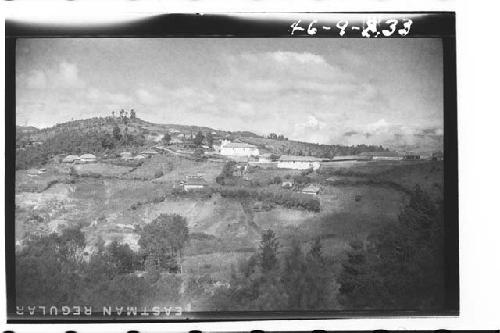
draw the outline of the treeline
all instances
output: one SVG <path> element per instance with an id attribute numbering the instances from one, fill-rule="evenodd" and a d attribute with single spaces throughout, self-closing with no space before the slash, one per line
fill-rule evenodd
<path id="1" fill-rule="evenodd" d="M 320 202 L 318 199 L 306 194 L 297 193 L 289 191 L 277 190 L 258 188 L 252 188 L 240 186 L 220 187 L 220 194 L 224 197 L 242 199 L 253 199 L 259 201 L 271 202 L 277 205 L 280 205 L 287 208 L 294 208 L 307 210 L 315 212 L 320 212 Z"/>
<path id="2" fill-rule="evenodd" d="M 285 138 L 281 138 L 273 134 L 272 138 L 244 138 L 243 141 L 259 146 L 261 148 L 268 150 L 272 153 L 280 155 L 314 156 L 320 158 L 332 158 L 336 156 L 355 155 L 365 152 L 378 152 L 389 151 L 389 149 L 381 146 L 373 145 L 364 145 L 366 144 L 348 146 L 338 145 L 329 145 L 319 144 L 289 140 Z"/>

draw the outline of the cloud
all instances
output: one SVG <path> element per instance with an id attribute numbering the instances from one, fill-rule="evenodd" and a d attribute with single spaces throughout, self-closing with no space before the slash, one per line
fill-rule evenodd
<path id="1" fill-rule="evenodd" d="M 117 93 L 111 92 L 101 89 L 93 88 L 87 89 L 86 98 L 95 103 L 111 104 L 123 107 L 125 105 L 132 104 L 134 99 L 130 96 L 121 93 Z"/>
<path id="2" fill-rule="evenodd" d="M 145 89 L 141 88 L 136 91 L 136 94 L 140 102 L 147 105 L 155 105 L 159 103 L 160 102 L 160 98 L 154 94 Z"/>
<path id="3" fill-rule="evenodd" d="M 33 70 L 28 76 L 26 80 L 28 88 L 35 89 L 44 89 L 47 85 L 47 80 L 46 76 L 44 72 L 40 70 Z"/>
<path id="4" fill-rule="evenodd" d="M 45 90 L 82 88 L 86 86 L 86 82 L 80 77 L 78 67 L 76 64 L 64 61 L 59 63 L 57 67 L 43 69 L 36 69 L 31 71 L 24 79 L 20 76 L 20 84 L 25 86 L 27 88 L 32 89 Z"/>
<path id="5" fill-rule="evenodd" d="M 294 65 L 298 63 L 303 64 L 323 64 L 321 65 L 327 64 L 325 60 L 322 56 L 306 52 L 299 53 L 297 52 L 286 52 L 279 51 L 275 52 L 270 52 L 266 54 L 277 62 L 286 64 L 290 65 Z"/>
<path id="6" fill-rule="evenodd" d="M 351 137 L 351 136 L 360 134 L 359 132 L 355 131 L 347 131 L 349 132 L 345 132 L 343 135 L 346 137 Z"/>
<path id="7" fill-rule="evenodd" d="M 84 85 L 84 83 L 79 77 L 78 72 L 78 68 L 76 64 L 70 63 L 64 61 L 59 64 L 59 71 L 57 77 L 58 81 L 66 86 L 71 87 L 79 87 Z"/>

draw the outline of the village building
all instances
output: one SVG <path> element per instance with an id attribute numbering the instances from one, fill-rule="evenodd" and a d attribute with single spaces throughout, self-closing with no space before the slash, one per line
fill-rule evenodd
<path id="1" fill-rule="evenodd" d="M 292 188 L 294 185 L 294 181 L 292 180 L 284 180 L 281 185 L 284 188 Z"/>
<path id="2" fill-rule="evenodd" d="M 73 163 L 77 161 L 79 161 L 80 157 L 76 155 L 69 155 L 65 157 L 62 161 L 64 163 Z"/>
<path id="3" fill-rule="evenodd" d="M 149 157 L 153 156 L 158 155 L 158 152 L 151 149 L 150 149 L 143 151 L 139 154 Z"/>
<path id="4" fill-rule="evenodd" d="M 381 152 L 364 152 L 358 155 L 362 156 L 369 157 L 374 160 L 402 160 L 404 156 L 396 152 L 390 151 L 385 151 Z"/>
<path id="5" fill-rule="evenodd" d="M 95 155 L 91 154 L 84 154 L 80 156 L 79 159 L 78 163 L 91 163 L 96 162 L 97 159 Z"/>
<path id="6" fill-rule="evenodd" d="M 281 155 L 278 161 L 277 167 L 280 168 L 300 170 L 305 170 L 309 169 L 318 170 L 321 165 L 321 159 L 311 156 L 301 156 L 285 155 Z"/>
<path id="7" fill-rule="evenodd" d="M 444 156 L 443 152 L 434 152 L 433 154 L 432 152 L 432 156 L 431 159 L 435 161 L 442 161 L 444 157 Z"/>
<path id="8" fill-rule="evenodd" d="M 143 154 L 139 154 L 133 157 L 133 159 L 137 160 L 141 160 L 146 159 L 146 156 L 142 155 Z"/>
<path id="9" fill-rule="evenodd" d="M 302 193 L 305 194 L 314 195 L 318 195 L 320 191 L 320 187 L 315 185 L 311 185 L 313 184 L 309 185 L 302 190 Z"/>
<path id="10" fill-rule="evenodd" d="M 406 153 L 403 158 L 405 160 L 420 160 L 421 158 L 422 157 L 418 154 L 412 153 Z"/>
<path id="11" fill-rule="evenodd" d="M 131 159 L 132 157 L 132 153 L 130 152 L 123 152 L 119 154 L 122 159 Z"/>
<path id="12" fill-rule="evenodd" d="M 187 175 L 186 180 L 180 182 L 180 184 L 184 191 L 192 191 L 201 190 L 205 189 L 208 185 L 207 181 L 202 177 L 200 176 L 188 176 Z"/>
<path id="13" fill-rule="evenodd" d="M 259 163 L 271 163 L 272 161 L 272 157 L 271 159 L 272 154 L 268 153 L 264 153 L 266 154 L 259 155 L 258 159 Z"/>
<path id="14" fill-rule="evenodd" d="M 224 139 L 221 144 L 220 150 L 220 154 L 226 156 L 259 156 L 259 150 L 256 146 L 245 143 L 235 142 L 230 142 Z"/>

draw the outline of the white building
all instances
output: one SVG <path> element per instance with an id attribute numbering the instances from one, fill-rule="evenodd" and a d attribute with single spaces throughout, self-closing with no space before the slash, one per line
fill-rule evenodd
<path id="1" fill-rule="evenodd" d="M 304 194 L 314 195 L 318 195 L 320 191 L 320 187 L 311 184 L 303 189 L 302 192 Z"/>
<path id="2" fill-rule="evenodd" d="M 236 142 L 232 143 L 224 139 L 221 144 L 220 153 L 221 155 L 230 156 L 259 156 L 259 150 L 256 146 L 244 143 Z"/>
<path id="3" fill-rule="evenodd" d="M 309 156 L 301 156 L 285 155 L 281 155 L 278 161 L 277 167 L 280 168 L 290 169 L 303 170 L 312 169 L 317 171 L 320 167 L 321 163 L 321 159 L 315 157 Z"/>
<path id="4" fill-rule="evenodd" d="M 62 161 L 64 163 L 74 163 L 75 161 L 79 161 L 80 157 L 76 155 L 69 155 L 65 157 Z"/>
<path id="5" fill-rule="evenodd" d="M 181 185 L 184 191 L 189 191 L 202 190 L 206 188 L 207 188 L 208 184 L 206 180 L 203 177 L 199 176 L 186 176 L 186 180 L 185 181 L 181 181 L 180 185 Z"/>
<path id="6" fill-rule="evenodd" d="M 84 154 L 79 157 L 79 163 L 91 163 L 96 162 L 96 156 L 92 154 Z"/>

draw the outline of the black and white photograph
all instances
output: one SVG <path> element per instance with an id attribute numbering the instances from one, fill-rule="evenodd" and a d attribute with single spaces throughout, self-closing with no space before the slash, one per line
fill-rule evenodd
<path id="1" fill-rule="evenodd" d="M 455 51 L 437 35 L 412 37 L 412 29 L 423 30 L 410 15 L 393 14 L 393 19 L 356 24 L 346 19 L 329 25 L 308 19 L 292 20 L 284 25 L 285 38 L 241 38 L 237 36 L 143 37 L 25 37 L 15 39 L 15 168 L 13 233 L 6 238 L 13 246 L 14 289 L 7 292 L 14 307 L 10 317 L 21 320 L 38 319 L 170 320 L 218 318 L 238 314 L 239 318 L 273 315 L 343 317 L 357 315 L 456 315 L 458 311 L 458 254 L 453 246 L 458 241 L 456 195 L 456 98 L 446 65 Z"/>

